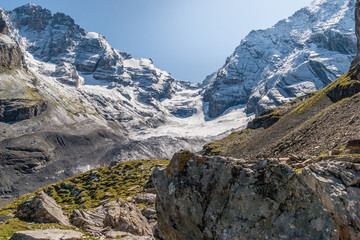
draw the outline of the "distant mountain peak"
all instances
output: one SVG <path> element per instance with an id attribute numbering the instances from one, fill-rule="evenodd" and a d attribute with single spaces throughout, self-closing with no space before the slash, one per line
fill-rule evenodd
<path id="1" fill-rule="evenodd" d="M 259 114 L 265 110 L 324 87 L 346 71 L 356 53 L 356 38 L 354 32 L 354 22 L 355 0 L 319 0 L 298 11 L 290 17 L 280 21 L 272 27 L 265 30 L 251 31 L 241 42 L 234 52 L 226 61 L 224 66 L 204 80 L 204 100 L 209 104 L 207 115 L 213 118 L 219 116 L 229 108 L 241 104 L 246 104 L 248 113 L 254 112 Z"/>

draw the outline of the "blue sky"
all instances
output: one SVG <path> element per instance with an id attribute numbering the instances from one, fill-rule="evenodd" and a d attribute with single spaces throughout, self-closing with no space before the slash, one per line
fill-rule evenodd
<path id="1" fill-rule="evenodd" d="M 152 59 L 156 67 L 169 72 L 178 80 L 186 80 L 194 82 L 201 82 L 208 75 L 220 68 L 224 63 L 226 59 L 240 42 L 251 30 L 264 29 L 272 26 L 278 21 L 291 15 L 296 11 L 309 4 L 311 0 L 207 0 L 63 0 L 59 1 L 51 0 L 30 0 L 30 1 L 54 12 L 62 12 L 71 16 L 75 22 L 88 31 L 102 33 L 114 48 L 127 52 L 138 58 L 143 57 Z M 7 10 L 11 10 L 29 2 L 29 0 L 2 0 L 0 6 Z"/>

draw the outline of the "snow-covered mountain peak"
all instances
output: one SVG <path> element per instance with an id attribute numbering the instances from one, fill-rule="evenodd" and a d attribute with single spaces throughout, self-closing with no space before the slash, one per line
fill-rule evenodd
<path id="1" fill-rule="evenodd" d="M 322 88 L 342 74 L 349 68 L 350 64 L 356 53 L 356 38 L 354 32 L 354 22 L 355 0 L 324 0 L 322 1 L 315 1 L 307 7 L 300 10 L 290 17 L 280 21 L 269 29 L 253 31 L 243 39 L 232 55 L 227 59 L 225 65 L 216 72 L 208 76 L 204 81 L 205 88 L 204 93 L 204 99 L 209 105 L 207 115 L 213 118 L 222 114 L 230 107 L 241 104 L 247 104 L 247 112 L 261 113 L 268 108 L 273 107 L 310 92 Z"/>

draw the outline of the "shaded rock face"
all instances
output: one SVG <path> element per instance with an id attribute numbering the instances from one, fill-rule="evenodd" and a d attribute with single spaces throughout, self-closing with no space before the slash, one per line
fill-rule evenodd
<path id="1" fill-rule="evenodd" d="M 0 122 L 10 123 L 13 122 L 25 120 L 39 115 L 46 110 L 47 106 L 47 105 L 43 100 L 19 99 L 0 99 Z"/>
<path id="2" fill-rule="evenodd" d="M 338 228 L 339 239 L 360 239 L 360 174 L 360 161 L 355 159 L 350 159 L 345 157 L 339 158 L 330 161 L 326 161 L 313 164 L 305 168 L 299 176 L 316 194 L 324 207 L 331 215 Z"/>
<path id="3" fill-rule="evenodd" d="M 71 216 L 71 223 L 76 226 L 90 233 L 95 236 L 105 236 L 109 234 L 114 231 L 119 232 L 128 233 L 139 236 L 145 236 L 152 235 L 152 231 L 149 224 L 147 220 L 138 209 L 134 204 L 126 202 L 120 199 L 109 203 L 92 210 L 74 210 Z"/>
<path id="4" fill-rule="evenodd" d="M 23 64 L 24 59 L 21 51 L 20 48 L 16 42 L 9 37 L 3 34 L 0 34 L 0 67 L 8 68 L 13 67 L 21 67 Z"/>
<path id="5" fill-rule="evenodd" d="M 265 128 L 265 129 L 271 126 L 277 122 L 282 116 L 281 114 L 271 112 L 271 110 L 268 110 L 266 111 L 258 117 L 249 122 L 247 126 L 248 129 L 252 129 Z"/>
<path id="6" fill-rule="evenodd" d="M 8 27 L 6 23 L 1 14 L 0 12 L 0 33 L 6 35 L 8 32 Z"/>
<path id="7" fill-rule="evenodd" d="M 338 85 L 330 90 L 326 93 L 329 98 L 330 98 L 332 102 L 337 102 L 345 98 L 351 97 L 360 92 L 360 65 L 358 65 L 350 69 L 349 73 L 348 73 L 352 81 L 352 83 L 351 84 L 343 85 Z"/>
<path id="8" fill-rule="evenodd" d="M 8 32 L 8 27 L 6 22 L 3 18 L 1 10 L 0 13 L 0 66 L 3 67 L 7 68 L 12 67 L 18 67 L 22 66 L 24 62 L 24 58 L 19 46 L 17 42 L 7 36 Z"/>
<path id="9" fill-rule="evenodd" d="M 104 37 L 99 34 L 86 31 L 76 24 L 71 17 L 62 13 L 58 13 L 52 14 L 49 10 L 33 4 L 28 4 L 17 8 L 10 12 L 9 17 L 14 27 L 19 30 L 20 36 L 25 36 L 29 44 L 25 44 L 26 50 L 39 59 L 45 62 L 50 62 L 59 66 L 51 75 L 66 84 L 77 85 L 77 77 L 71 76 L 74 71 L 77 71 L 84 75 L 106 82 L 117 82 L 124 86 L 133 85 L 139 90 L 138 101 L 152 105 L 153 99 L 170 98 L 179 86 L 173 77 L 168 73 L 155 68 L 151 59 L 135 59 L 129 54 L 117 50 L 111 47 Z M 64 64 L 70 66 L 62 67 Z"/>
<path id="10" fill-rule="evenodd" d="M 162 171 L 155 171 L 153 177 L 157 193 L 156 208 L 158 216 L 158 225 L 164 239 L 253 239 L 256 235 L 257 239 L 338 239 L 339 226 L 324 207 L 315 192 L 292 170 L 286 165 L 279 164 L 275 161 L 244 161 L 219 157 L 209 158 L 196 155 L 189 159 L 186 153 L 175 154 L 168 168 Z"/>
<path id="11" fill-rule="evenodd" d="M 50 197 L 43 192 L 38 193 L 32 200 L 26 201 L 20 204 L 14 216 L 22 220 L 35 222 L 40 223 L 56 223 L 62 225 L 71 225 L 68 219 L 65 215 L 61 208 L 54 199 Z"/>
<path id="12" fill-rule="evenodd" d="M 357 39 L 357 47 L 358 51 L 356 56 L 351 65 L 351 67 L 352 67 L 360 63 L 360 1 L 358 0 L 356 1 L 355 12 L 355 31 Z"/>
<path id="13" fill-rule="evenodd" d="M 15 232 L 11 238 L 11 240 L 60 240 L 58 239 L 65 240 L 76 240 L 83 239 L 85 236 L 81 233 L 76 231 L 70 230 L 50 229 L 46 229 L 48 230 L 41 230 L 25 231 Z"/>

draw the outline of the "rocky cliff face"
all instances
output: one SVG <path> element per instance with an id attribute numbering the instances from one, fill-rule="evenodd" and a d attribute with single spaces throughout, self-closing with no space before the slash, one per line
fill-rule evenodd
<path id="1" fill-rule="evenodd" d="M 222 114 L 227 108 L 246 103 L 247 112 L 261 113 L 266 109 L 277 106 L 292 99 L 322 88 L 348 70 L 351 61 L 356 54 L 356 39 L 354 33 L 354 20 L 355 0 L 328 0 L 326 1 L 315 1 L 309 6 L 298 11 L 292 16 L 279 22 L 271 28 L 264 30 L 253 31 L 242 41 L 235 51 L 226 61 L 225 65 L 216 72 L 208 76 L 204 82 L 205 87 L 204 99 L 208 104 L 207 114 L 211 117 L 216 117 Z"/>
<path id="2" fill-rule="evenodd" d="M 360 15 L 360 1 L 357 0 L 356 2 L 355 13 L 355 32 L 358 40 L 357 43 L 357 48 L 360 49 Z M 360 56 L 359 51 L 356 56 L 351 65 L 352 67 L 360 63 Z"/>
<path id="3" fill-rule="evenodd" d="M 7 36 L 8 31 L 8 27 L 7 24 L 3 18 L 1 11 L 0 13 L 0 66 L 6 68 L 15 67 L 19 67 L 23 66 L 23 55 L 17 42 Z"/>
<path id="4" fill-rule="evenodd" d="M 217 157 L 207 157 L 191 154 L 187 152 L 181 152 L 174 155 L 167 169 L 154 172 L 154 182 L 157 192 L 156 208 L 158 215 L 158 225 L 165 239 L 254 239 L 319 239 L 358 239 L 360 235 L 358 208 L 360 203 L 358 199 L 359 193 L 358 182 L 360 174 L 358 161 L 350 158 L 342 158 L 317 163 L 295 171 L 290 167 L 274 160 L 254 161 L 246 161 L 229 158 Z"/>

